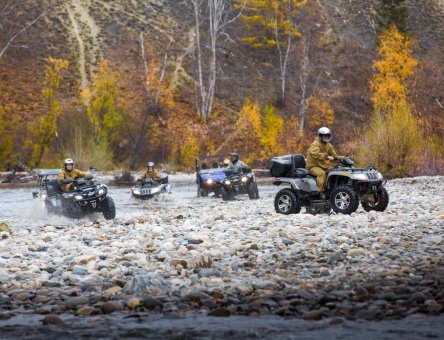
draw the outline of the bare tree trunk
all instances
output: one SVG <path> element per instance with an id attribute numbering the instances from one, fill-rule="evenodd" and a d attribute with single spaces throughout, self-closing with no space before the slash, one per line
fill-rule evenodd
<path id="1" fill-rule="evenodd" d="M 150 83 L 150 74 L 155 71 L 150 70 L 148 60 L 150 56 L 146 56 L 144 37 L 142 33 L 140 33 L 140 40 L 141 56 L 145 71 L 145 82 L 146 86 L 145 89 L 147 94 L 148 102 L 144 111 L 140 129 L 136 137 L 133 137 L 133 134 L 129 134 L 134 146 L 130 161 L 130 169 L 134 169 L 137 163 L 137 159 L 140 154 L 149 128 L 148 121 L 149 118 L 152 113 L 156 114 L 157 118 L 164 127 L 165 122 L 160 115 L 158 108 L 159 104 L 159 97 L 162 89 L 161 85 L 164 80 L 168 56 L 166 51 L 163 60 L 163 64 L 159 78 L 158 84 L 156 84 L 157 90 L 155 94 L 151 92 L 152 87 Z M 167 51 L 168 51 L 171 41 L 167 47 Z"/>
<path id="2" fill-rule="evenodd" d="M 215 94 L 215 90 L 217 81 L 217 41 L 221 34 L 225 33 L 225 28 L 234 21 L 241 15 L 243 6 L 237 15 L 230 19 L 231 11 L 226 9 L 226 4 L 231 4 L 231 0 L 207 0 L 208 10 L 210 50 L 209 53 L 208 80 L 207 84 L 204 84 L 203 68 L 202 67 L 202 51 L 200 37 L 200 11 L 203 0 L 190 0 L 194 7 L 196 30 L 196 46 L 198 70 L 198 79 L 200 95 L 200 110 L 199 115 L 206 123 L 210 119 L 212 112 Z"/>
<path id="3" fill-rule="evenodd" d="M 308 38 L 303 37 L 304 49 L 304 53 L 302 63 L 300 80 L 301 84 L 301 90 L 300 109 L 299 113 L 300 119 L 300 132 L 303 132 L 305 127 L 305 121 L 306 111 L 308 110 L 312 98 L 317 89 L 320 75 L 317 76 L 316 82 L 310 96 L 307 99 L 307 85 L 310 72 L 309 65 L 309 60 L 310 38 L 310 33 L 308 33 Z"/>
<path id="4" fill-rule="evenodd" d="M 8 50 L 15 39 L 33 25 L 39 20 L 47 14 L 47 12 L 42 12 L 44 13 L 39 14 L 36 18 L 26 25 L 21 27 L 22 28 L 16 30 L 10 37 L 3 48 L 1 48 L 0 53 L 0 59 L 4 54 Z M 0 6 L 0 17 L 6 17 L 10 16 L 14 17 L 15 14 L 14 11 L 15 8 L 20 8 L 24 2 L 20 1 L 13 0 L 9 0 L 4 4 Z M 0 21 L 0 28 L 4 29 L 2 24 Z"/>

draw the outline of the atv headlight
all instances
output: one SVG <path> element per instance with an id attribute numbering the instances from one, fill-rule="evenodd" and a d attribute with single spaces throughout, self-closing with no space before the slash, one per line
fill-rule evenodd
<path id="1" fill-rule="evenodd" d="M 83 196 L 81 195 L 74 195 L 74 199 L 78 201 L 83 199 Z"/>
<path id="2" fill-rule="evenodd" d="M 377 179 L 383 179 L 383 177 L 382 173 L 378 172 L 377 175 L 376 173 Z"/>
<path id="3" fill-rule="evenodd" d="M 140 189 L 133 189 L 133 193 L 139 195 L 140 193 Z"/>
<path id="4" fill-rule="evenodd" d="M 245 177 L 242 177 L 241 181 L 245 183 L 246 182 L 248 181 L 248 177 L 247 176 L 243 176 Z"/>
<path id="5" fill-rule="evenodd" d="M 206 184 L 210 185 L 213 184 L 213 180 L 210 178 L 206 180 Z"/>
<path id="6" fill-rule="evenodd" d="M 358 174 L 353 174 L 352 177 L 353 179 L 362 180 L 366 180 L 368 179 L 366 174 L 362 173 Z"/>
<path id="7" fill-rule="evenodd" d="M 154 194 L 159 192 L 160 190 L 160 188 L 158 187 L 156 188 L 151 188 L 151 194 Z"/>
<path id="8" fill-rule="evenodd" d="M 105 194 L 106 192 L 105 188 L 100 188 L 97 192 L 98 195 L 100 196 Z"/>
<path id="9" fill-rule="evenodd" d="M 225 180 L 224 184 L 225 182 L 225 185 L 231 185 L 231 181 L 229 180 Z"/>

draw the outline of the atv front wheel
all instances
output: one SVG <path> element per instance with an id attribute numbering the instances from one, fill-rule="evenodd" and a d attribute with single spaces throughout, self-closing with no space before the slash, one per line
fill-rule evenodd
<path id="1" fill-rule="evenodd" d="M 231 200 L 233 197 L 232 193 L 225 188 L 223 186 L 221 189 L 221 195 L 223 200 L 226 201 Z"/>
<path id="2" fill-rule="evenodd" d="M 333 190 L 330 196 L 330 201 L 332 209 L 337 213 L 350 214 L 356 211 L 359 205 L 359 197 L 356 191 L 352 187 L 345 185 L 340 185 Z"/>
<path id="3" fill-rule="evenodd" d="M 253 182 L 250 182 L 247 189 L 248 195 L 250 199 L 259 199 L 259 193 L 257 183 Z"/>
<path id="4" fill-rule="evenodd" d="M 381 187 L 379 191 L 373 195 L 375 200 L 375 202 L 361 202 L 361 204 L 364 210 L 368 212 L 372 210 L 378 211 L 380 212 L 384 211 L 387 207 L 389 203 L 389 195 L 387 191 L 384 187 Z"/>
<path id="5" fill-rule="evenodd" d="M 106 197 L 104 201 L 102 203 L 102 209 L 103 215 L 106 220 L 110 220 L 115 218 L 116 214 L 116 210 L 114 202 L 112 198 L 110 197 Z"/>
<path id="6" fill-rule="evenodd" d="M 301 207 L 298 199 L 292 190 L 287 188 L 281 190 L 276 194 L 275 199 L 275 208 L 276 212 L 281 214 L 288 215 L 294 213 L 300 213 Z"/>
<path id="7" fill-rule="evenodd" d="M 81 207 L 76 203 L 70 202 L 71 201 L 66 202 L 62 201 L 62 211 L 65 216 L 72 219 L 78 219 L 81 217 L 82 213 Z"/>

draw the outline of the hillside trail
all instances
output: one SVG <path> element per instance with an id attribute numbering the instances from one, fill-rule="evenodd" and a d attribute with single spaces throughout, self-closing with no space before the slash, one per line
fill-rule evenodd
<path id="1" fill-rule="evenodd" d="M 100 40 L 99 36 L 100 32 L 100 28 L 94 19 L 89 13 L 87 7 L 91 4 L 89 0 L 72 0 L 66 3 L 66 8 L 72 27 L 72 33 L 75 39 L 78 43 L 78 53 L 79 57 L 78 62 L 81 81 L 81 89 L 86 89 L 88 82 L 88 74 L 92 74 L 93 66 L 97 60 L 96 58 L 100 53 Z"/>
<path id="2" fill-rule="evenodd" d="M 138 5 L 131 2 L 125 6 L 119 3 L 99 0 L 72 0 L 66 3 L 66 8 L 70 22 L 70 29 L 71 33 L 78 44 L 78 59 L 81 89 L 85 89 L 88 84 L 88 75 L 94 74 L 94 65 L 98 62 L 97 57 L 102 55 L 101 48 L 100 33 L 101 29 L 98 23 L 89 12 L 88 8 L 101 6 L 104 12 L 118 12 L 151 28 L 151 31 L 159 33 L 165 36 L 168 41 L 178 43 L 173 29 L 163 27 L 162 22 L 167 24 L 171 28 L 178 24 L 170 17 L 163 20 L 158 20 L 159 16 L 142 16 L 132 9 L 131 5 Z M 179 86 L 184 82 L 194 82 L 193 77 L 186 72 L 184 65 L 184 58 L 188 55 L 192 53 L 195 43 L 195 26 L 188 31 L 188 44 L 180 49 L 184 52 L 180 54 L 174 59 L 170 61 L 172 72 L 172 85 Z M 146 3 L 148 13 L 156 10 L 148 3 Z"/>

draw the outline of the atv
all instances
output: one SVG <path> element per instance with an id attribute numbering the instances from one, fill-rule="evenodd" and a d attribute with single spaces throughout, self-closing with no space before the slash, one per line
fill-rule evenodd
<path id="1" fill-rule="evenodd" d="M 366 212 L 373 210 L 381 212 L 385 210 L 389 203 L 389 195 L 384 186 L 386 182 L 380 172 L 373 165 L 362 168 L 353 168 L 354 163 L 348 156 L 341 160 L 336 158 L 341 164 L 334 167 L 332 171 L 328 172 L 326 182 L 325 198 L 323 200 L 318 191 L 315 177 L 309 174 L 304 156 L 295 154 L 271 158 L 270 174 L 274 177 L 273 184 L 279 186 L 284 183 L 290 186 L 282 189 L 276 194 L 274 202 L 276 213 L 287 214 L 300 213 L 302 207 L 306 207 L 306 212 L 311 214 L 330 213 L 331 209 L 337 213 L 350 214 L 356 211 L 360 203 Z"/>
<path id="2" fill-rule="evenodd" d="M 89 214 L 99 212 L 103 213 L 104 218 L 108 220 L 115 218 L 116 214 L 115 204 L 112 198 L 107 195 L 108 190 L 106 185 L 102 184 L 94 184 L 93 180 L 93 175 L 88 175 L 83 178 L 75 179 L 63 179 L 62 184 L 71 184 L 72 190 L 68 192 L 63 192 L 56 178 L 51 178 L 58 174 L 61 170 L 50 170 L 48 171 L 43 171 L 38 174 L 38 179 L 39 191 L 34 191 L 32 196 L 43 198 L 46 209 L 49 214 L 56 214 L 63 215 L 69 218 L 78 219 Z"/>
<path id="3" fill-rule="evenodd" d="M 207 197 L 209 194 L 213 193 L 215 197 L 219 197 L 221 194 L 222 181 L 226 178 L 224 171 L 229 160 L 232 154 L 214 154 L 212 155 L 207 155 L 198 157 L 195 161 L 196 173 L 197 196 Z"/>
<path id="4" fill-rule="evenodd" d="M 163 193 L 171 193 L 171 186 L 168 182 L 168 176 L 164 176 L 157 180 L 148 178 L 142 180 L 137 182 L 136 185 L 131 188 L 132 196 L 136 198 L 143 199 L 148 199 Z"/>
<path id="5" fill-rule="evenodd" d="M 222 182 L 221 193 L 223 200 L 230 200 L 234 198 L 234 196 L 241 194 L 248 194 L 250 199 L 259 199 L 259 193 L 257 183 L 254 175 L 250 167 L 245 167 L 243 168 L 238 168 L 228 169 L 224 170 L 226 177 Z"/>

